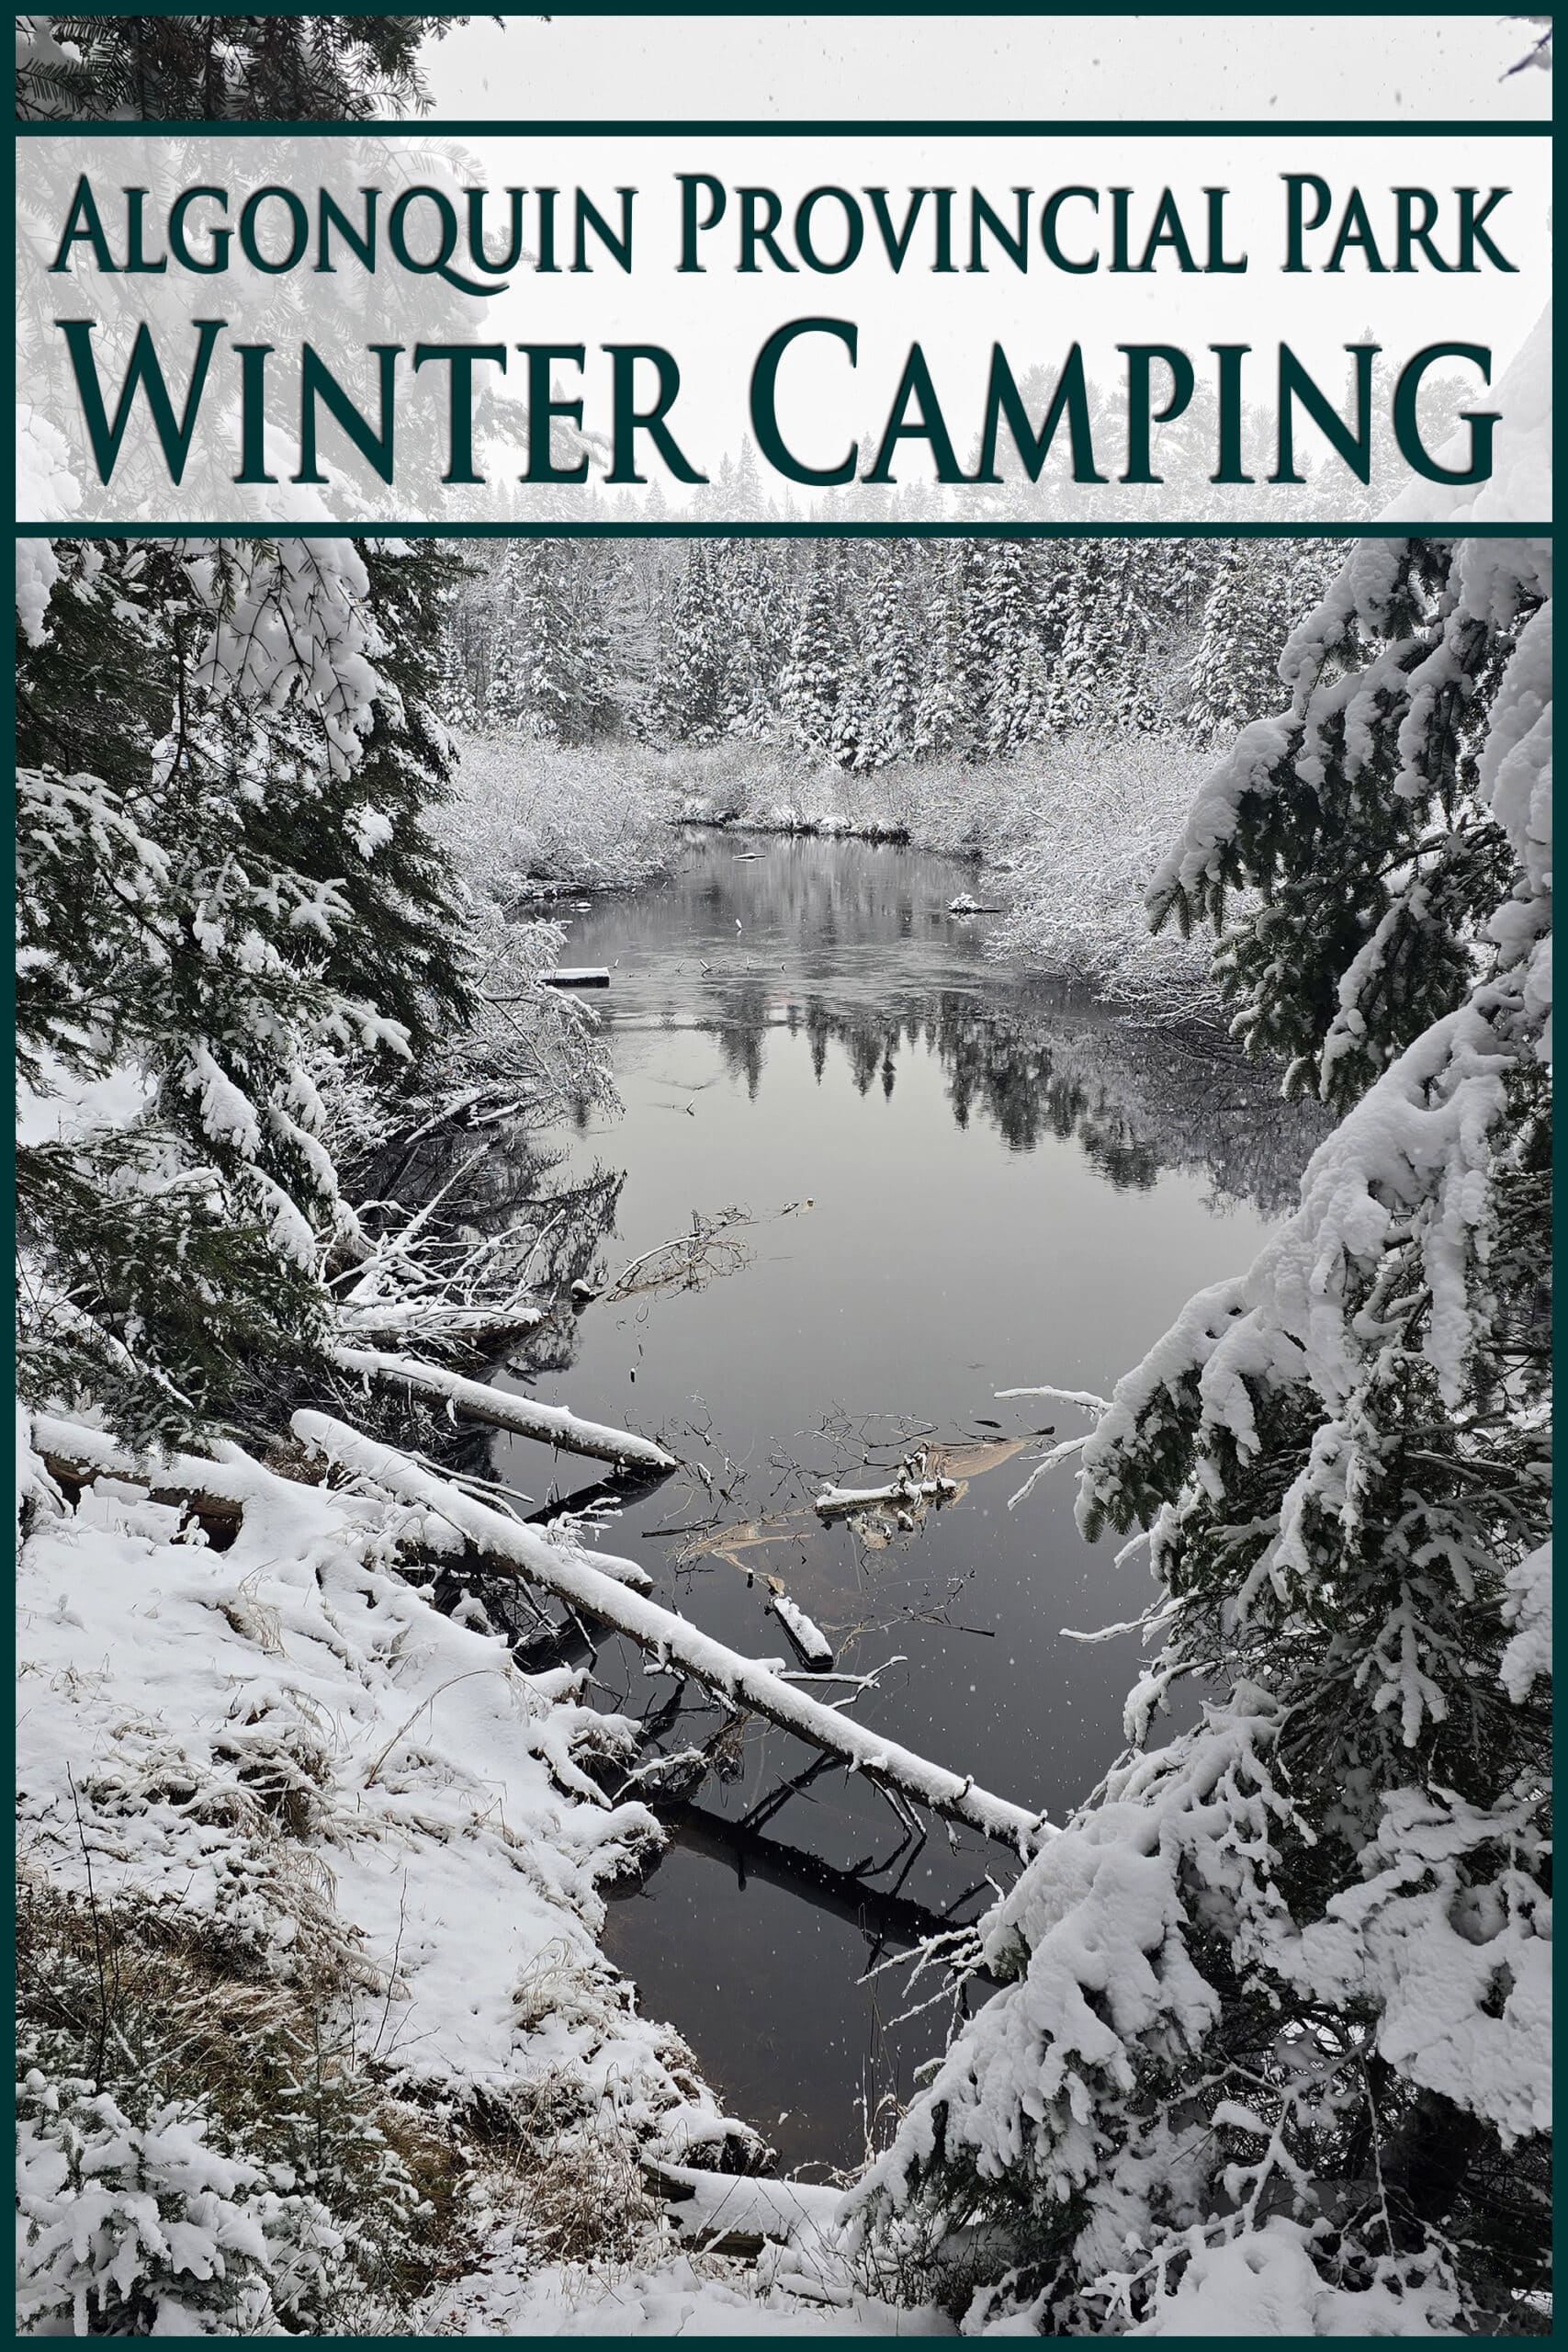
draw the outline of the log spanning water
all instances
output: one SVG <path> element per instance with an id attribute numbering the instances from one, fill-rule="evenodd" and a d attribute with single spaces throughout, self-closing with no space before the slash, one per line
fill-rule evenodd
<path id="1" fill-rule="evenodd" d="M 706 1635 L 677 1614 L 631 1590 L 589 1554 L 559 1546 L 328 1415 L 302 1410 L 293 1417 L 293 1432 L 304 1446 L 387 1495 L 435 1520 L 569 1606 L 632 1640 L 666 1669 L 686 1673 L 739 1710 L 759 1715 L 908 1800 L 1027 1855 L 1051 1831 L 1044 1817 L 976 1786 L 974 1780 L 937 1765 L 806 1693 L 766 1663 L 746 1657 Z"/>

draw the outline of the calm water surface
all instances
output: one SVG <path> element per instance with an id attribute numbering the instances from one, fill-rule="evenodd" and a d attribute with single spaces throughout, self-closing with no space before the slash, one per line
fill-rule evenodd
<path id="1" fill-rule="evenodd" d="M 1022 981 L 984 957 L 987 921 L 946 914 L 972 871 L 899 848 L 694 833 L 672 881 L 571 915 L 567 962 L 614 967 L 602 1009 L 624 1109 L 564 1139 L 568 1172 L 625 1171 L 598 1256 L 605 1273 L 728 1208 L 746 1211 L 693 1282 L 592 1304 L 522 1385 L 582 1414 L 661 1435 L 692 1468 L 622 1508 L 602 1540 L 647 1565 L 659 1599 L 749 1655 L 788 1654 L 765 1577 L 776 1578 L 857 1671 L 897 1658 L 857 1707 L 863 1720 L 1009 1797 L 1060 1815 L 1090 1789 L 1120 1747 L 1122 1702 L 1141 1655 L 1129 1636 L 1086 1647 L 1062 1634 L 1134 1616 L 1148 1596 L 1146 1569 L 1077 1535 L 1070 1470 L 1054 1473 L 1010 1512 L 1046 1421 L 1066 1436 L 1086 1426 L 1071 1408 L 996 1392 L 1031 1383 L 1108 1392 L 1195 1288 L 1245 1264 L 1279 1213 L 1303 1155 L 1303 1129 L 1260 1084 L 1190 1044 L 1130 1030 L 1065 986 Z M 795 2165 L 855 2162 L 881 2102 L 903 2095 L 946 2030 L 941 2008 L 902 2022 L 905 1970 L 865 1975 L 942 1915 L 971 1917 L 1009 1857 L 939 1826 L 916 1848 L 874 1792 L 820 1767 L 814 1752 L 755 1724 L 728 1740 L 647 1883 L 612 1905 L 606 1947 L 641 1988 L 642 2007 L 683 2032 L 717 2090 Z M 958 1448 L 964 1494 L 907 1533 L 819 1523 L 808 1504 L 823 1481 L 877 1484 L 917 1442 Z M 625 1645 L 605 1642 L 594 1663 L 600 1703 L 652 1718 L 671 1693 Z M 589 1469 L 520 1442 L 499 1442 L 497 1467 L 536 1498 L 589 1484 Z M 665 1748 L 705 1744 L 723 1729 L 719 1713 L 691 1688 L 662 1730 Z"/>

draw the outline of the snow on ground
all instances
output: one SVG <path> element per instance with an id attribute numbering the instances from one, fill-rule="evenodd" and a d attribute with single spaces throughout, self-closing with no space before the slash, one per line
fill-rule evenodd
<path id="1" fill-rule="evenodd" d="M 675 2034 L 637 2013 L 635 1993 L 598 1951 L 604 1881 L 645 1860 L 663 1833 L 643 1804 L 607 1799 L 582 1765 L 630 1748 L 630 1729 L 583 1706 L 576 1672 L 520 1673 L 502 1640 L 441 1614 L 394 1566 L 400 1539 L 418 1538 L 419 1514 L 274 1473 L 231 1446 L 203 1470 L 208 1492 L 243 1504 L 238 1536 L 223 1550 L 142 1484 L 101 1474 L 69 1507 L 22 1427 L 19 1456 L 26 1530 L 18 1558 L 18 1782 L 22 1869 L 62 1896 L 204 1928 L 277 1979 L 329 1952 L 361 2002 L 376 2079 L 434 2113 L 555 2111 L 562 2132 L 597 2133 L 614 2152 L 635 2204 L 643 2165 L 720 2167 L 761 2154 L 747 2127 L 726 2118 Z M 846 2333 L 912 2324 L 815 2274 L 806 2301 L 762 2263 L 682 2248 L 674 2211 L 655 2201 L 633 2256 L 547 2263 L 513 2212 L 475 2217 L 473 2274 L 440 2290 L 419 2333 Z M 39 1422 L 39 1451 L 90 1459 L 107 1442 Z M 720 2190 L 790 2198 L 729 2178 Z"/>

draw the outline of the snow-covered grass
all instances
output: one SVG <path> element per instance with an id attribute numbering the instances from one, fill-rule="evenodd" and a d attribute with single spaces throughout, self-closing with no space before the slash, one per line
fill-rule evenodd
<path id="1" fill-rule="evenodd" d="M 585 2298 L 608 2264 L 658 2269 L 670 2233 L 638 2166 L 755 2160 L 759 2143 L 723 2115 L 677 2037 L 646 2019 L 597 1947 L 605 1880 L 637 1865 L 662 1834 L 643 1804 L 609 1801 L 586 1768 L 624 1759 L 630 1731 L 581 1703 L 577 1672 L 523 1675 L 470 1603 L 465 1623 L 440 1614 L 405 1574 L 421 1538 L 415 1514 L 274 1471 L 230 1446 L 202 1476 L 243 1509 L 237 1539 L 220 1551 L 140 1483 L 102 1476 L 69 1505 L 23 1430 L 19 1616 L 24 2309 L 30 2325 L 192 2332 L 381 2332 L 504 2250 L 509 2291 L 567 2264 Z M 36 1442 L 54 1459 L 95 1457 L 92 1432 L 40 1423 Z"/>

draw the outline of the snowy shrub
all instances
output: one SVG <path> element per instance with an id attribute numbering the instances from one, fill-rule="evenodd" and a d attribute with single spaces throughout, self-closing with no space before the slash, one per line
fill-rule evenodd
<path id="1" fill-rule="evenodd" d="M 242 2335 L 283 2333 L 270 2290 L 276 2238 L 296 2234 L 303 2202 L 271 2195 L 256 2167 L 220 2155 L 209 2143 L 209 2119 L 195 2102 L 168 2102 L 133 2124 L 112 2096 L 78 2078 L 50 2083 L 36 2068 L 18 2086 L 18 2323 L 23 2333 L 55 2332 L 47 2323 L 65 2322 L 65 2333 L 107 2335 Z M 324 2261 L 340 2243 L 319 2208 L 311 2222 L 327 2227 L 320 2247 Z"/>
<path id="2" fill-rule="evenodd" d="M 367 2296 L 388 2299 L 423 2280 L 426 2252 L 411 2232 L 424 2208 L 401 2143 L 423 2170 L 449 2171 L 453 2156 L 393 2109 L 367 2061 L 354 1984 L 355 1956 L 340 1928 L 311 1918 L 303 1871 L 270 1887 L 273 1904 L 292 1903 L 299 1917 L 274 1909 L 270 1937 L 142 1901 L 73 1901 L 24 1872 L 18 1885 L 19 2050 L 32 2083 L 23 2147 L 24 2175 L 36 2155 L 26 2132 L 54 2148 L 48 2162 L 115 2200 L 84 2238 L 80 2200 L 75 2208 L 73 2293 L 137 2296 L 116 2319 L 107 2302 L 91 2332 L 150 2332 L 164 2266 L 189 2245 L 171 2199 L 181 2185 L 220 2199 L 229 2265 L 166 2290 L 185 2305 L 209 2295 L 224 2312 L 238 2276 L 245 2309 L 262 2309 L 245 2257 L 262 2261 L 270 2308 L 291 2326 L 339 2326 Z M 66 2236 L 39 2236 L 39 2275 L 59 2283 Z M 80 1796 L 96 1808 L 115 1804 L 115 1792 L 85 1778 Z M 283 1806 L 283 1843 L 289 1844 L 310 1826 Z M 212 1818 L 196 1767 L 194 1808 Z M 122 1818 L 135 1818 L 125 1791 Z"/>
<path id="3" fill-rule="evenodd" d="M 629 887 L 656 872 L 671 853 L 668 820 L 672 813 L 655 759 L 644 747 L 622 743 L 574 748 L 494 727 L 482 734 L 458 733 L 455 801 L 442 818 L 442 831 L 457 865 L 476 887 L 505 903 L 528 897 L 531 888 L 574 889 Z"/>
<path id="4" fill-rule="evenodd" d="M 1213 1011 L 1218 1002 L 1206 946 L 1175 935 L 1152 937 L 1144 912 L 1144 897 L 1171 829 L 1188 805 L 1204 767 L 1200 757 L 1176 741 L 1148 735 L 1089 733 L 1061 737 L 1019 755 L 989 786 L 991 803 L 1006 800 L 990 820 L 1012 868 L 1006 882 L 1010 912 L 988 943 L 997 956 L 1087 979 L 1097 992 L 1146 1014 L 1188 1017 Z"/>

